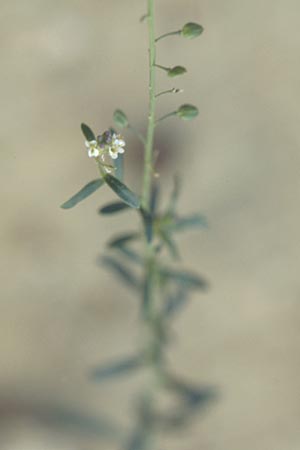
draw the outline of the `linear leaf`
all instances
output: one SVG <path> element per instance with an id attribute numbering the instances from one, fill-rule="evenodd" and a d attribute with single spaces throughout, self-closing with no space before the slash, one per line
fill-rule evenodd
<path id="1" fill-rule="evenodd" d="M 181 189 L 181 181 L 178 175 L 175 175 L 174 178 L 174 184 L 173 189 L 171 193 L 168 209 L 168 214 L 172 216 L 174 215 L 176 211 L 177 205 L 178 200 Z"/>
<path id="2" fill-rule="evenodd" d="M 89 126 L 83 123 L 81 125 L 82 134 L 83 133 L 87 141 L 91 141 L 96 140 L 96 138 L 93 132 Z"/>
<path id="3" fill-rule="evenodd" d="M 207 221 L 205 217 L 201 214 L 196 213 L 192 215 L 180 218 L 176 218 L 175 221 L 174 225 L 172 225 L 172 230 L 177 231 L 184 231 L 185 229 L 194 228 L 207 228 Z"/>
<path id="4" fill-rule="evenodd" d="M 175 293 L 169 294 L 164 303 L 163 309 L 162 313 L 164 317 L 168 317 L 172 316 L 176 313 L 186 304 L 188 297 L 187 293 L 187 289 L 185 287 L 179 286 Z"/>
<path id="5" fill-rule="evenodd" d="M 126 358 L 122 358 L 112 363 L 94 368 L 91 372 L 91 376 L 94 380 L 98 382 L 107 380 L 113 378 L 119 377 L 125 375 L 129 372 L 133 371 L 141 367 L 143 363 L 143 361 L 140 355 L 134 355 Z"/>
<path id="6" fill-rule="evenodd" d="M 131 261 L 140 265 L 142 264 L 142 259 L 140 255 L 136 252 L 129 248 L 129 247 L 125 245 L 121 245 L 117 247 L 115 245 L 114 249 L 115 248 Z"/>
<path id="7" fill-rule="evenodd" d="M 105 177 L 105 181 L 114 192 L 127 204 L 131 207 L 137 209 L 140 207 L 140 200 L 138 196 L 133 192 L 124 184 L 118 179 L 110 174 L 106 174 Z"/>
<path id="8" fill-rule="evenodd" d="M 135 240 L 140 238 L 140 233 L 136 232 L 132 232 L 130 233 L 125 233 L 118 236 L 109 241 L 108 246 L 111 247 L 118 247 L 123 246 L 130 241 Z"/>
<path id="9" fill-rule="evenodd" d="M 198 275 L 191 272 L 183 271 L 177 271 L 165 268 L 162 268 L 161 271 L 162 275 L 178 284 L 190 289 L 200 289 L 204 290 L 208 288 L 208 284 L 205 279 Z"/>
<path id="10" fill-rule="evenodd" d="M 153 220 L 152 215 L 143 208 L 140 208 L 141 215 L 143 220 L 147 241 L 149 244 L 152 240 L 153 234 Z"/>
<path id="11" fill-rule="evenodd" d="M 171 257 L 174 259 L 178 259 L 180 258 L 178 249 L 177 248 L 175 241 L 173 240 L 171 236 L 168 232 L 161 229 L 160 231 L 160 235 L 163 241 L 169 252 Z"/>
<path id="12" fill-rule="evenodd" d="M 116 201 L 118 202 L 113 202 L 108 204 L 104 206 L 99 209 L 99 214 L 105 214 L 105 215 L 109 214 L 113 214 L 124 210 L 129 208 L 129 205 L 124 203 L 125 202 L 120 202 Z"/>
<path id="13" fill-rule="evenodd" d="M 140 289 L 141 285 L 137 278 L 125 265 L 120 262 L 115 258 L 109 256 L 106 256 L 102 257 L 102 263 L 108 268 L 114 272 L 120 279 L 121 280 L 130 287 L 136 289 Z"/>
<path id="14" fill-rule="evenodd" d="M 124 174 L 124 156 L 123 154 L 119 154 L 118 156 L 119 157 L 114 160 L 115 174 L 116 178 L 117 178 L 121 181 L 123 180 Z"/>
<path id="15" fill-rule="evenodd" d="M 171 376 L 168 387 L 178 393 L 183 399 L 188 407 L 192 409 L 202 407 L 207 404 L 207 402 L 212 400 L 216 398 L 216 389 L 210 386 L 202 387 L 196 387 L 186 383 Z"/>
<path id="16" fill-rule="evenodd" d="M 83 200 L 89 196 L 102 186 L 104 183 L 103 179 L 95 179 L 87 184 L 78 192 L 67 201 L 61 205 L 61 208 L 65 209 L 69 209 L 75 206 L 75 205 Z"/>
<path id="17" fill-rule="evenodd" d="M 191 420 L 195 413 L 200 412 L 209 405 L 211 401 L 215 400 L 217 397 L 215 388 L 209 387 L 192 387 L 177 381 L 172 385 L 166 386 L 177 393 L 181 401 L 177 408 L 174 408 L 174 411 L 169 414 L 160 417 L 159 424 L 163 429 L 171 429 L 180 427 L 186 425 L 190 419 Z"/>
<path id="18" fill-rule="evenodd" d="M 114 440 L 121 440 L 123 434 L 123 430 L 105 418 L 89 416 L 79 412 L 62 408 L 59 406 L 50 406 L 37 411 L 36 412 L 38 419 L 43 421 L 52 426 L 60 427 L 64 429 L 71 429 L 76 432 L 93 434 Z"/>
<path id="19" fill-rule="evenodd" d="M 153 217 L 156 213 L 159 197 L 159 185 L 156 181 L 156 183 L 154 183 L 151 194 L 150 205 L 150 212 Z"/>

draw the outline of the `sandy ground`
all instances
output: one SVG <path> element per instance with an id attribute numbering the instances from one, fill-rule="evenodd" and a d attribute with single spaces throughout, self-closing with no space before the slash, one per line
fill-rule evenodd
<path id="1" fill-rule="evenodd" d="M 300 446 L 300 361 L 299 204 L 300 184 L 299 119 L 299 23 L 300 3 L 295 0 L 164 0 L 157 5 L 157 33 L 176 29 L 189 20 L 199 21 L 206 29 L 201 39 L 189 42 L 177 38 L 161 41 L 157 61 L 164 65 L 185 64 L 189 72 L 175 84 L 186 91 L 180 96 L 161 99 L 157 114 L 163 114 L 180 103 L 195 102 L 201 112 L 197 122 L 185 124 L 171 119 L 158 130 L 157 145 L 161 152 L 159 167 L 165 194 L 169 192 L 173 172 L 180 171 L 185 183 L 180 205 L 184 213 L 199 209 L 209 218 L 209 230 L 182 236 L 180 244 L 187 268 L 197 269 L 210 279 L 211 289 L 204 295 L 195 295 L 189 306 L 175 324 L 176 340 L 170 356 L 175 371 L 194 382 L 218 387 L 219 400 L 186 431 L 165 438 L 161 447 L 185 450 L 297 450 Z M 145 129 L 147 97 L 147 49 L 146 26 L 138 22 L 147 2 L 129 1 L 30 0 L 25 2 L 3 0 L 1 4 L 0 23 L 1 46 L 0 179 L 1 222 L 0 407 L 0 448 L 4 450 L 50 449 L 81 450 L 118 448 L 112 441 L 100 439 L 94 429 L 81 430 L 76 415 L 66 428 L 55 417 L 67 417 L 70 411 L 93 417 L 113 417 L 125 424 L 130 423 L 131 394 L 144 383 L 143 377 L 99 386 L 90 382 L 87 372 L 94 364 L 130 351 L 138 342 L 138 311 L 136 299 L 95 264 L 111 232 L 131 227 L 132 216 L 112 219 L 99 218 L 96 209 L 113 197 L 106 188 L 73 210 L 63 211 L 58 206 L 85 183 L 96 176 L 95 168 L 85 154 L 79 125 L 83 120 L 101 131 L 111 124 L 112 113 L 117 106 L 124 109 L 141 130 Z M 136 189 L 140 189 L 141 151 L 133 137 L 127 136 L 127 182 Z M 170 81 L 161 73 L 157 80 L 162 89 L 170 87 Z"/>

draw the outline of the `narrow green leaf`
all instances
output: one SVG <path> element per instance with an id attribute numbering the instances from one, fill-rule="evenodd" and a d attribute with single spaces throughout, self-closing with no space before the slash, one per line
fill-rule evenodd
<path id="1" fill-rule="evenodd" d="M 118 201 L 116 202 L 112 202 L 99 209 L 99 214 L 110 215 L 110 214 L 114 214 L 118 212 L 122 211 L 129 208 L 129 205 L 122 202 L 118 202 Z"/>
<path id="2" fill-rule="evenodd" d="M 61 208 L 65 209 L 69 209 L 75 206 L 75 205 L 83 200 L 89 196 L 102 186 L 104 183 L 103 179 L 95 179 L 86 185 L 78 192 L 67 201 L 61 205 Z"/>
<path id="3" fill-rule="evenodd" d="M 114 122 L 116 125 L 117 126 L 121 128 L 125 128 L 128 127 L 129 121 L 128 123 L 128 119 L 125 113 L 121 110 L 117 109 L 116 111 L 115 109 L 113 116 Z"/>
<path id="4" fill-rule="evenodd" d="M 175 67 L 168 69 L 167 73 L 169 77 L 176 77 L 185 74 L 187 71 L 185 67 L 181 66 L 175 66 Z"/>
<path id="5" fill-rule="evenodd" d="M 133 192 L 124 184 L 119 180 L 113 176 L 109 174 L 106 174 L 104 178 L 105 178 L 105 181 L 114 192 L 127 204 L 131 207 L 137 209 L 140 207 L 140 200 L 138 196 Z"/>
<path id="6" fill-rule="evenodd" d="M 150 208 L 150 212 L 152 216 L 155 216 L 157 210 L 159 198 L 159 185 L 157 182 L 153 184 L 152 193 L 151 191 Z"/>
<path id="7" fill-rule="evenodd" d="M 158 274 L 156 265 L 153 262 L 153 260 L 148 260 L 144 278 L 142 287 L 143 291 L 142 314 L 144 318 L 147 318 L 151 312 L 151 301 L 153 294 L 153 290 Z"/>
<path id="8" fill-rule="evenodd" d="M 206 406 L 208 402 L 216 398 L 216 389 L 210 386 L 204 387 L 195 387 L 173 377 L 170 377 L 167 387 L 177 392 L 183 399 L 188 407 L 192 409 L 201 407 Z"/>
<path id="9" fill-rule="evenodd" d="M 170 234 L 166 230 L 162 230 L 162 228 L 159 233 L 160 233 L 160 236 L 166 247 L 167 247 L 171 257 L 175 259 L 179 259 L 179 252 L 176 245 L 175 241 L 172 238 Z"/>
<path id="10" fill-rule="evenodd" d="M 130 233 L 125 233 L 118 236 L 109 241 L 108 246 L 111 247 L 118 247 L 122 246 L 130 241 L 138 239 L 141 237 L 140 233 L 136 232 L 132 232 Z"/>
<path id="11" fill-rule="evenodd" d="M 197 214 L 197 213 L 190 216 L 188 216 L 180 218 L 176 218 L 174 223 L 172 226 L 172 230 L 175 231 L 183 231 L 190 228 L 207 228 L 208 224 L 207 223 L 207 219 L 201 214 Z"/>
<path id="12" fill-rule="evenodd" d="M 124 175 L 124 154 L 119 154 L 118 159 L 117 157 L 114 161 L 115 175 L 118 180 L 123 181 Z"/>
<path id="13" fill-rule="evenodd" d="M 139 368 L 143 365 L 143 358 L 139 355 L 135 355 L 125 358 L 123 358 L 112 363 L 94 368 L 91 372 L 91 376 L 94 380 L 98 382 L 122 376 Z"/>
<path id="14" fill-rule="evenodd" d="M 217 395 L 215 388 L 209 386 L 207 387 L 196 387 L 188 385 L 173 377 L 169 377 L 169 381 L 165 384 L 166 388 L 174 392 L 178 395 L 180 402 L 177 408 L 175 408 L 173 413 L 161 417 L 160 422 L 163 428 L 168 429 L 185 425 L 195 414 L 197 412 L 201 411 L 211 403 L 211 401 L 216 399 Z"/>
<path id="15" fill-rule="evenodd" d="M 187 289 L 185 287 L 179 286 L 177 290 L 173 293 L 167 296 L 166 300 L 164 303 L 163 309 L 162 313 L 164 317 L 168 317 L 173 316 L 186 304 L 188 297 L 187 293 Z"/>
<path id="16" fill-rule="evenodd" d="M 128 286 L 136 290 L 141 288 L 141 284 L 138 280 L 134 273 L 128 269 L 125 265 L 115 258 L 108 256 L 104 256 L 101 260 L 104 265 L 115 273 L 120 279 L 122 281 Z"/>
<path id="17" fill-rule="evenodd" d="M 181 181 L 178 175 L 175 175 L 174 178 L 174 184 L 173 189 L 171 194 L 169 203 L 167 211 L 167 215 L 174 216 L 177 208 L 178 199 L 180 194 L 181 188 Z"/>
<path id="18" fill-rule="evenodd" d="M 199 289 L 206 290 L 208 286 L 208 284 L 205 279 L 198 275 L 190 272 L 184 271 L 184 272 L 172 270 L 173 269 L 162 268 L 161 271 L 162 275 L 168 279 L 173 281 L 180 285 L 187 287 L 185 288 L 195 289 Z"/>
<path id="19" fill-rule="evenodd" d="M 195 118 L 198 114 L 199 113 L 197 107 L 195 107 L 194 105 L 186 104 L 185 104 L 180 106 L 176 113 L 178 117 L 179 117 L 184 120 L 191 120 Z"/>
<path id="20" fill-rule="evenodd" d="M 87 125 L 83 123 L 81 125 L 82 134 L 83 133 L 87 141 L 91 141 L 96 140 L 96 138 L 93 132 L 88 125 Z"/>
<path id="21" fill-rule="evenodd" d="M 124 245 L 120 245 L 118 246 L 117 246 L 112 247 L 118 250 L 118 251 L 122 253 L 122 255 L 126 257 L 131 261 L 135 263 L 138 263 L 139 267 L 142 264 L 143 260 L 141 256 L 136 252 L 129 248 L 128 246 Z"/>
<path id="22" fill-rule="evenodd" d="M 86 415 L 76 411 L 62 408 L 58 406 L 52 406 L 41 409 L 43 410 L 37 412 L 39 420 L 40 419 L 47 424 L 51 426 L 60 427 L 64 429 L 71 429 L 75 432 L 85 433 L 98 435 L 102 437 L 114 440 L 120 440 L 123 435 L 123 430 L 103 417 L 100 418 Z"/>
<path id="23" fill-rule="evenodd" d="M 183 27 L 181 31 L 181 35 L 186 38 L 192 39 L 199 36 L 199 35 L 203 33 L 204 29 L 201 25 L 196 23 L 190 22 L 191 23 L 186 23 Z"/>

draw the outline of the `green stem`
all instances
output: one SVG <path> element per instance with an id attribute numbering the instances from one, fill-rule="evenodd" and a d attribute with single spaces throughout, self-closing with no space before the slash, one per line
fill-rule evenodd
<path id="1" fill-rule="evenodd" d="M 167 67 L 157 64 L 155 64 L 155 67 L 159 68 L 167 72 L 170 70 L 170 69 L 171 68 Z"/>
<path id="2" fill-rule="evenodd" d="M 181 30 L 176 30 L 178 31 L 169 32 L 162 35 L 155 39 L 155 42 L 157 42 L 162 39 L 168 36 L 175 35 L 179 35 L 181 34 Z"/>
<path id="3" fill-rule="evenodd" d="M 172 111 L 174 112 L 171 112 L 161 117 L 162 118 L 157 119 L 155 123 L 161 122 L 162 121 L 169 117 L 177 115 L 177 111 Z"/>
<path id="4" fill-rule="evenodd" d="M 156 55 L 155 48 L 154 19 L 154 0 L 148 0 L 148 18 L 149 40 L 149 106 L 148 127 L 145 148 L 144 171 L 142 201 L 142 205 L 147 212 L 149 209 L 152 184 L 153 164 L 153 146 L 155 122 L 155 59 Z"/>
<path id="5" fill-rule="evenodd" d="M 177 88 L 173 88 L 171 89 L 167 89 L 169 90 L 162 91 L 155 95 L 156 98 L 162 95 L 170 93 L 181 93 L 182 91 L 182 89 Z"/>

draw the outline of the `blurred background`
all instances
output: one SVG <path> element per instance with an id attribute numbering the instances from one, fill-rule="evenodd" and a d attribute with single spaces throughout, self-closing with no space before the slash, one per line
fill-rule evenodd
<path id="1" fill-rule="evenodd" d="M 113 109 L 122 108 L 141 131 L 145 130 L 147 115 L 147 27 L 138 21 L 146 9 L 146 1 L 45 0 L 1 1 L 1 80 L 0 181 L 1 218 L 0 411 L 0 448 L 4 450 L 85 450 L 118 448 L 104 422 L 112 418 L 126 427 L 134 419 L 132 394 L 143 385 L 143 376 L 98 385 L 89 381 L 88 372 L 94 365 L 126 354 L 136 347 L 139 337 L 137 299 L 95 262 L 112 232 L 133 227 L 131 213 L 112 218 L 99 217 L 96 212 L 99 206 L 114 198 L 106 187 L 72 210 L 64 211 L 58 206 L 98 174 L 92 161 L 87 158 L 79 125 L 83 120 L 100 133 L 112 124 Z M 165 0 L 156 2 L 157 34 L 177 29 L 190 20 L 203 24 L 206 33 L 192 42 L 175 37 L 159 42 L 157 62 L 166 66 L 185 65 L 189 73 L 173 81 L 160 72 L 157 81 L 161 90 L 174 86 L 185 89 L 183 94 L 159 98 L 158 115 L 164 114 L 183 103 L 196 103 L 200 112 L 197 121 L 184 123 L 172 117 L 158 128 L 156 145 L 160 152 L 158 167 L 165 197 L 170 193 L 173 172 L 182 173 L 183 189 L 180 205 L 182 213 L 200 211 L 208 217 L 210 229 L 181 236 L 180 245 L 186 268 L 199 271 L 209 279 L 211 287 L 207 293 L 193 296 L 190 303 L 173 325 L 176 338 L 170 354 L 173 370 L 194 383 L 217 386 L 220 398 L 186 429 L 163 439 L 163 448 L 190 450 L 295 450 L 300 448 L 300 311 L 299 296 L 300 229 L 299 82 L 299 23 L 300 3 L 295 0 Z M 127 134 L 126 182 L 135 189 L 140 189 L 141 149 L 133 137 Z M 106 437 L 97 433 L 104 423 Z"/>

